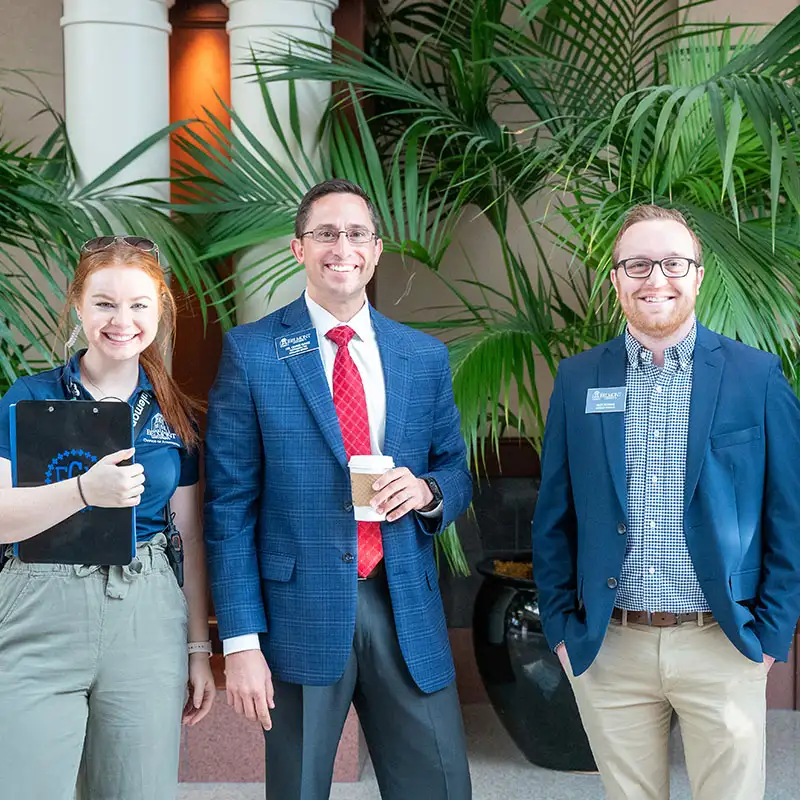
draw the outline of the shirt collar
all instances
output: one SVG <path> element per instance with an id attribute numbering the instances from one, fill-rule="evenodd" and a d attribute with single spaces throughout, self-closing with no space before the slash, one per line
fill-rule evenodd
<path id="1" fill-rule="evenodd" d="M 696 318 L 691 329 L 685 337 L 675 345 L 665 350 L 665 361 L 674 361 L 679 364 L 681 369 L 685 369 L 691 363 L 697 335 L 697 323 Z M 626 327 L 625 340 L 628 362 L 632 368 L 638 369 L 640 365 L 652 364 L 652 352 L 644 347 L 631 333 L 630 329 Z"/>
<path id="2" fill-rule="evenodd" d="M 332 329 L 344 325 L 350 326 L 361 341 L 370 341 L 375 339 L 374 329 L 373 329 L 369 303 L 365 301 L 361 309 L 348 321 L 344 323 L 337 319 L 324 308 L 309 297 L 306 291 L 304 297 L 311 321 L 321 339 Z"/>
<path id="3" fill-rule="evenodd" d="M 87 351 L 85 348 L 73 355 L 63 368 L 62 379 L 69 395 L 76 398 L 80 396 L 80 390 L 82 386 L 80 371 L 80 360 Z M 139 369 L 138 385 L 134 394 L 138 396 L 139 392 L 144 391 L 153 391 L 152 385 L 140 362 Z"/>

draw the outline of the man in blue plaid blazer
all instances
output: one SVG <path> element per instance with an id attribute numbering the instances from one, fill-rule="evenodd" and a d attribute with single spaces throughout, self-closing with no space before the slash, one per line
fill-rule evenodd
<path id="1" fill-rule="evenodd" d="M 329 796 L 337 745 L 351 701 L 356 705 L 384 799 L 469 800 L 471 792 L 462 722 L 434 555 L 434 537 L 468 508 L 472 486 L 452 390 L 447 350 L 439 341 L 381 316 L 367 302 L 365 289 L 382 251 L 376 210 L 361 188 L 345 181 L 328 181 L 309 190 L 298 210 L 292 252 L 305 269 L 308 286 L 302 298 L 254 323 L 236 328 L 226 336 L 218 376 L 210 396 L 206 442 L 206 542 L 214 603 L 225 653 L 228 702 L 241 714 L 260 720 L 265 730 L 268 798 L 276 800 L 323 800 Z M 387 517 L 380 527 L 383 556 L 370 574 L 358 577 L 358 545 L 345 446 L 333 393 L 338 346 L 327 334 L 346 324 L 352 338 L 346 346 L 364 387 L 371 453 L 392 456 L 396 467 L 379 479 L 373 506 Z"/>
<path id="2" fill-rule="evenodd" d="M 668 745 L 673 712 L 679 721 L 694 800 L 758 800 L 763 797 L 767 673 L 775 660 L 786 661 L 800 610 L 800 403 L 783 375 L 779 358 L 712 332 L 697 323 L 693 309 L 704 277 L 701 243 L 678 210 L 640 205 L 629 212 L 614 243 L 611 279 L 628 323 L 624 335 L 561 363 L 552 396 L 542 451 L 542 481 L 533 526 L 533 560 L 544 632 L 569 677 L 609 800 L 668 800 L 670 791 Z"/>

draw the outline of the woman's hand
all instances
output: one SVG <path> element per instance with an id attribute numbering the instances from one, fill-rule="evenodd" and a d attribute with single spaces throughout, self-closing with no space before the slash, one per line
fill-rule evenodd
<path id="1" fill-rule="evenodd" d="M 194 725 L 201 721 L 209 712 L 216 696 L 216 688 L 210 664 L 210 659 L 208 653 L 191 653 L 189 657 L 189 679 L 188 683 L 189 697 L 184 708 L 182 719 L 184 725 Z"/>
<path id="2" fill-rule="evenodd" d="M 120 467 L 119 463 L 134 456 L 134 447 L 107 455 L 101 459 L 81 476 L 81 486 L 83 497 L 89 506 L 110 508 L 131 507 L 139 504 L 144 488 L 145 477 L 142 464 L 134 464 Z"/>

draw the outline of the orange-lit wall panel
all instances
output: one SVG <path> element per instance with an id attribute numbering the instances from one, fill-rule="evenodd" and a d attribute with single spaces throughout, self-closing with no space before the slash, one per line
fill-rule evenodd
<path id="1" fill-rule="evenodd" d="M 170 116 L 172 122 L 189 119 L 202 119 L 206 109 L 227 123 L 228 117 L 219 101 L 230 103 L 230 75 L 229 42 L 226 30 L 227 8 L 220 2 L 182 2 L 178 0 L 169 16 L 173 27 L 170 44 Z M 176 347 L 173 362 L 173 374 L 184 390 L 204 401 L 213 382 L 221 348 L 221 329 L 215 318 L 205 329 L 196 297 L 177 293 L 179 312 Z M 171 153 L 173 160 L 184 157 L 173 142 Z M 204 135 L 203 125 L 198 123 L 193 126 L 197 134 Z"/>

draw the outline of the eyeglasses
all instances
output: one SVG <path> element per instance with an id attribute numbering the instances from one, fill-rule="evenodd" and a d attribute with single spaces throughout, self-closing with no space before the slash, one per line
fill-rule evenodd
<path id="1" fill-rule="evenodd" d="M 656 264 L 658 264 L 664 276 L 668 278 L 681 278 L 687 275 L 691 266 L 701 266 L 693 259 L 682 257 L 670 257 L 659 260 L 655 260 L 644 258 L 631 258 L 620 261 L 615 265 L 615 269 L 623 268 L 628 277 L 636 279 L 649 278 Z"/>
<path id="2" fill-rule="evenodd" d="M 349 243 L 355 245 L 365 245 L 378 238 L 376 234 L 364 228 L 354 228 L 343 230 L 338 230 L 331 228 L 322 227 L 302 233 L 300 239 L 310 235 L 315 242 L 323 244 L 332 244 L 338 241 L 339 237 L 344 233 Z"/>
<path id="3" fill-rule="evenodd" d="M 120 235 L 115 236 L 103 236 L 90 239 L 83 244 L 79 250 L 83 253 L 91 253 L 103 251 L 118 243 L 123 243 L 140 251 L 146 253 L 153 253 L 156 259 L 160 264 L 159 255 L 159 249 L 156 243 L 150 239 L 143 237 Z"/>

